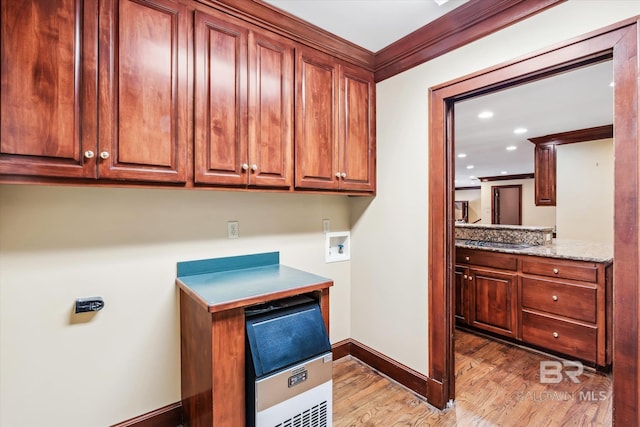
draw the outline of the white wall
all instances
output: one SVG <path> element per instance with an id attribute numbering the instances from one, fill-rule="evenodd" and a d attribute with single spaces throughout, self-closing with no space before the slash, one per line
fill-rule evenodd
<path id="1" fill-rule="evenodd" d="M 524 21 L 377 84 L 377 136 L 378 194 L 352 226 L 352 238 L 359 248 L 352 256 L 352 290 L 351 333 L 353 338 L 426 375 L 428 366 L 427 325 L 428 199 L 428 91 L 431 87 L 498 64 L 639 14 L 640 2 L 626 1 L 570 0 Z M 366 201 L 352 200 L 355 213 L 365 209 Z"/>
<path id="2" fill-rule="evenodd" d="M 557 207 L 557 237 L 564 239 L 574 239 L 613 244 L 614 192 L 614 149 L 613 139 L 602 140 L 557 146 L 557 185 L 556 189 Z"/>
<path id="3" fill-rule="evenodd" d="M 337 196 L 145 189 L 88 188 L 0 185 L 0 425 L 10 427 L 79 427 L 112 425 L 180 400 L 180 358 L 179 307 L 175 282 L 177 261 L 280 251 L 281 263 L 335 279 L 331 291 L 331 342 L 350 337 L 350 262 L 324 263 L 322 218 L 330 218 L 332 231 L 349 229 L 348 198 Z M 84 324 L 72 312 L 76 297 L 102 296 L 105 308 Z M 226 239 L 226 221 L 239 220 L 240 239 Z"/>
<path id="4" fill-rule="evenodd" d="M 534 179 L 519 179 L 517 180 L 509 180 L 490 182 L 481 182 L 481 194 L 482 224 L 491 224 L 491 210 L 492 194 L 491 190 L 492 186 L 511 185 L 522 185 L 522 190 L 521 196 L 522 198 L 522 226 L 547 226 L 551 227 L 555 226 L 556 218 L 556 207 L 550 206 L 535 206 L 535 186 Z"/>
<path id="5" fill-rule="evenodd" d="M 455 201 L 468 201 L 468 223 L 475 223 L 477 220 L 482 218 L 481 199 L 481 189 L 471 189 L 467 190 L 455 190 Z"/>

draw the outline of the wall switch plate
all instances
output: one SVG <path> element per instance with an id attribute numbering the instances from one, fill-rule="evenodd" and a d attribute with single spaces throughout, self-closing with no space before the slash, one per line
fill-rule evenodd
<path id="1" fill-rule="evenodd" d="M 322 225 L 323 233 L 328 233 L 330 228 L 330 220 L 328 219 L 323 219 L 322 221 Z"/>
<path id="2" fill-rule="evenodd" d="M 228 239 L 235 239 L 239 238 L 239 222 L 237 221 L 228 221 L 227 225 L 228 227 L 227 232 L 228 230 Z"/>

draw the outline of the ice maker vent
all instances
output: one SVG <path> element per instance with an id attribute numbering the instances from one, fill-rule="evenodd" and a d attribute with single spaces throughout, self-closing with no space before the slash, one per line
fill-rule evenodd
<path id="1" fill-rule="evenodd" d="M 292 417 L 274 426 L 275 427 L 327 427 L 327 401 L 325 401 Z"/>

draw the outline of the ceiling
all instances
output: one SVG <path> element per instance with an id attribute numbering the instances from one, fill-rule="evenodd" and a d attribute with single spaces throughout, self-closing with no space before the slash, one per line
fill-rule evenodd
<path id="1" fill-rule="evenodd" d="M 469 0 L 449 0 L 439 6 L 435 0 L 261 0 L 272 5 L 368 50 L 376 52 L 467 2 Z"/>
<path id="2" fill-rule="evenodd" d="M 533 144 L 527 139 L 557 133 L 613 124 L 613 91 L 609 84 L 613 79 L 612 63 L 608 62 L 583 68 L 535 82 L 457 103 L 454 108 L 456 154 L 465 153 L 466 158 L 456 158 L 456 187 L 480 186 L 479 177 L 533 173 Z M 449 0 L 440 7 L 435 0 L 262 0 L 272 5 L 369 50 L 375 52 L 458 7 L 469 0 Z M 486 121 L 478 119 L 478 113 L 490 109 L 495 115 Z M 513 133 L 516 127 L 525 127 L 527 132 L 518 136 Z M 515 150 L 507 151 L 506 146 L 516 146 Z M 472 164 L 474 169 L 467 169 Z"/>

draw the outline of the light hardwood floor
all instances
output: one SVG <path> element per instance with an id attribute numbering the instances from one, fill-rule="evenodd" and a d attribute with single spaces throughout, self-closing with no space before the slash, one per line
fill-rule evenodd
<path id="1" fill-rule="evenodd" d="M 539 361 L 557 359 L 520 348 L 514 345 L 492 340 L 457 330 L 455 339 L 456 355 L 456 400 L 453 408 L 440 411 L 427 404 L 410 391 L 389 380 L 356 359 L 346 357 L 334 362 L 334 393 L 333 426 L 483 426 L 533 427 L 546 426 L 611 426 L 611 379 L 609 375 L 586 370 L 579 378 L 580 383 L 574 383 L 568 377 L 558 384 L 540 384 Z"/>

